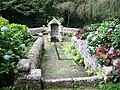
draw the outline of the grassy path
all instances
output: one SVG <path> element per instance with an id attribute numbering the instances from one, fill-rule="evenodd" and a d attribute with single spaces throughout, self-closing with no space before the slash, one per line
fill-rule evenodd
<path id="1" fill-rule="evenodd" d="M 70 58 L 65 55 L 63 51 L 62 53 L 61 43 L 56 43 L 57 45 L 58 52 L 61 59 L 62 60 L 58 59 L 57 51 L 56 53 L 55 47 L 55 43 L 53 42 L 47 42 L 46 41 L 45 45 L 44 49 L 45 47 L 44 61 L 42 66 L 43 76 L 45 79 L 54 79 L 69 78 L 80 77 L 84 77 L 88 75 L 85 73 L 85 70 L 83 66 L 78 66 L 73 60 L 69 60 Z M 64 42 L 63 43 L 64 45 Z"/>

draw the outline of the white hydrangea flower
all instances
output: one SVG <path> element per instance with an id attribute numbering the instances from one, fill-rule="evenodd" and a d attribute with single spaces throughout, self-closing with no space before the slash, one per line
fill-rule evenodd
<path id="1" fill-rule="evenodd" d="M 88 48 L 85 50 L 89 53 L 90 53 L 90 49 Z"/>
<path id="2" fill-rule="evenodd" d="M 87 41 L 91 36 L 92 38 L 92 36 L 91 32 L 87 37 Z"/>
<path id="3" fill-rule="evenodd" d="M 87 47 L 91 50 L 93 50 L 95 48 L 92 46 Z"/>
<path id="4" fill-rule="evenodd" d="M 93 37 L 92 40 L 93 41 L 95 41 L 97 37 Z"/>
<path id="5" fill-rule="evenodd" d="M 98 34 L 98 31 L 96 31 L 95 34 Z"/>

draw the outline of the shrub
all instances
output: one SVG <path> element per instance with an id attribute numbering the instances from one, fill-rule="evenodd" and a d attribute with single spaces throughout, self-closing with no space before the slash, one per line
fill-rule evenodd
<path id="1" fill-rule="evenodd" d="M 25 58 L 27 54 L 27 50 L 26 46 L 29 44 L 27 43 L 33 40 L 33 39 L 32 35 L 29 33 L 27 27 L 23 25 L 17 24 L 11 24 L 1 27 L 0 36 L 0 83 L 1 87 L 3 85 L 12 85 L 13 82 L 12 82 L 14 79 L 14 75 L 16 71 L 16 65 L 19 60 L 19 59 L 24 58 Z"/>
<path id="2" fill-rule="evenodd" d="M 92 54 L 96 54 L 96 55 L 98 58 L 98 63 L 102 65 L 103 65 L 103 64 L 107 66 L 112 65 L 114 66 L 113 77 L 113 78 L 115 82 L 120 78 L 120 63 L 119 59 L 117 63 L 116 61 L 116 65 L 114 65 L 112 60 L 120 57 L 120 26 L 119 21 L 120 20 L 116 19 L 112 21 L 105 21 L 102 23 L 101 24 L 97 29 L 97 31 L 94 31 L 90 33 L 87 37 L 87 51 Z"/>
<path id="3" fill-rule="evenodd" d="M 85 40 L 87 36 L 89 33 L 87 30 L 88 29 L 81 29 L 81 28 L 77 31 L 76 31 L 75 35 L 77 38 L 78 39 Z"/>
<path id="4" fill-rule="evenodd" d="M 97 31 L 94 31 L 90 33 L 87 37 L 87 42 L 88 40 L 87 47 L 91 53 L 95 53 L 96 47 L 100 46 L 104 47 L 104 49 L 108 52 L 112 46 L 113 47 L 116 49 L 120 49 L 118 48 L 120 44 L 119 45 L 120 41 L 119 43 L 120 38 L 118 34 L 120 31 L 119 25 L 116 19 L 115 21 L 114 21 L 105 21 L 102 23 L 101 24 L 97 29 Z M 91 49 L 92 46 L 92 51 Z"/>
<path id="5" fill-rule="evenodd" d="M 6 19 L 2 17 L 0 17 L 0 26 L 3 26 L 9 24 L 9 21 Z"/>
<path id="6" fill-rule="evenodd" d="M 99 23 L 97 24 L 92 24 L 85 27 L 89 32 L 97 31 L 97 28 L 101 25 Z"/>

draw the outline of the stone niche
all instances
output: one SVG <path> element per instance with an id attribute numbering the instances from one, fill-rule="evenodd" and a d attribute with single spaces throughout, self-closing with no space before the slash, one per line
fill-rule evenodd
<path id="1" fill-rule="evenodd" d="M 60 22 L 55 18 L 54 18 L 48 23 L 47 27 L 48 25 L 48 31 L 47 29 L 48 33 L 48 41 L 52 42 L 51 41 L 53 40 L 62 42 L 60 41 L 62 41 L 61 30 L 62 27 L 60 26 L 62 26 Z"/>

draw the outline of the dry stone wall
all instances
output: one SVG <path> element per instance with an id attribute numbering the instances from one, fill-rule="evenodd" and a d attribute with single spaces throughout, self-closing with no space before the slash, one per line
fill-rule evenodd
<path id="1" fill-rule="evenodd" d="M 48 27 L 43 27 L 45 26 L 41 27 L 35 28 L 30 28 L 28 29 L 31 34 L 34 35 L 35 35 L 42 32 L 47 31 Z"/>
<path id="2" fill-rule="evenodd" d="M 48 27 L 46 27 L 42 26 L 44 27 L 34 28 L 29 28 L 29 32 L 33 35 L 36 35 L 37 34 L 48 30 Z M 78 30 L 80 29 L 78 28 L 71 28 L 65 27 L 61 27 L 61 31 L 60 32 L 71 34 L 72 32 L 73 34 Z"/>
<path id="3" fill-rule="evenodd" d="M 17 67 L 17 68 L 19 72 L 18 77 L 16 80 L 15 79 L 14 86 L 18 88 L 20 87 L 24 87 L 28 86 L 29 88 L 33 88 L 39 90 L 41 89 L 41 69 L 39 69 L 39 66 L 41 62 L 42 62 L 40 58 L 42 57 L 42 51 L 44 43 L 44 39 L 42 37 L 38 37 L 38 38 L 34 43 L 28 54 L 28 59 L 22 59 L 18 62 Z"/>
<path id="4" fill-rule="evenodd" d="M 71 39 L 72 43 L 74 43 L 76 47 L 76 48 L 81 55 L 83 55 L 84 59 L 85 68 L 86 66 L 88 69 L 92 69 L 94 71 L 94 75 L 97 75 L 98 70 L 101 69 L 102 70 L 102 74 L 104 78 L 105 83 L 109 78 L 113 70 L 113 66 L 101 66 L 98 62 L 98 60 L 97 60 L 95 55 L 93 55 L 89 54 L 86 50 L 86 45 L 87 41 L 85 40 L 83 40 L 77 39 L 74 35 Z M 117 61 L 115 60 L 114 60 L 113 59 L 113 63 L 116 63 L 114 61 Z"/>

